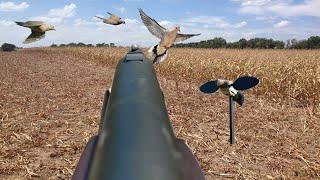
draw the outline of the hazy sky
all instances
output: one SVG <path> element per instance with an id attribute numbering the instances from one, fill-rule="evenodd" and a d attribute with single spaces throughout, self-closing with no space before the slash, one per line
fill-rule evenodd
<path id="1" fill-rule="evenodd" d="M 37 0 L 15 1 L 0 1 L 0 44 L 7 42 L 26 47 L 35 46 L 41 46 L 64 43 L 77 42 L 93 43 L 94 44 L 103 42 L 108 43 L 113 42 L 119 45 L 123 45 L 138 44 L 144 46 L 149 46 L 159 41 L 149 33 L 143 25 L 138 13 L 138 8 L 142 8 L 147 14 L 157 20 L 165 27 L 181 26 L 182 33 L 202 33 L 198 36 L 187 41 L 196 41 L 209 39 L 215 37 L 222 37 L 229 41 L 235 41 L 241 38 L 246 38 L 263 37 L 284 40 L 291 38 L 303 39 L 313 35 L 320 35 L 320 0 L 196 0 L 192 1 L 172 0 L 162 0 L 158 1 L 144 0 L 113 0 L 109 1 L 89 0 L 65 0 L 43 1 Z M 30 34 L 30 30 L 15 25 L 13 21 L 26 21 L 29 20 L 41 20 L 55 25 L 57 31 L 51 31 L 46 34 L 46 38 L 26 46 L 22 44 L 25 38 Z M 126 25 L 114 26 L 106 25 L 102 23 L 97 19 L 92 17 L 95 15 L 106 16 L 107 11 L 117 14 L 126 20 Z"/>

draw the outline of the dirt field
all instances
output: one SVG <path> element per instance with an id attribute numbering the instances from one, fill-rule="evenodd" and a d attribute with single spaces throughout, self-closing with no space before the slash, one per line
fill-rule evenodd
<path id="1" fill-rule="evenodd" d="M 125 55 L 126 49 L 115 49 L 112 55 L 109 50 L 100 55 L 92 56 L 85 51 L 81 52 L 63 49 L 49 50 L 35 49 L 8 53 L 0 52 L 0 179 L 70 179 L 76 164 L 88 139 L 97 132 L 100 113 L 104 91 L 110 87 L 113 75 L 116 60 Z M 245 93 L 246 99 L 243 107 L 236 106 L 236 144 L 230 146 L 228 140 L 228 99 L 219 93 L 211 96 L 201 94 L 198 90 L 199 80 L 191 82 L 179 81 L 179 77 L 172 77 L 172 71 L 167 67 L 178 66 L 172 62 L 157 68 L 158 78 L 164 92 L 167 106 L 176 135 L 180 138 L 185 139 L 197 157 L 208 179 L 319 179 L 320 175 L 320 113 L 317 104 L 303 106 L 290 103 L 279 103 L 266 98 L 260 90 L 251 90 Z M 239 56 L 245 56 L 240 51 Z M 225 53 L 226 49 L 220 52 Z"/>

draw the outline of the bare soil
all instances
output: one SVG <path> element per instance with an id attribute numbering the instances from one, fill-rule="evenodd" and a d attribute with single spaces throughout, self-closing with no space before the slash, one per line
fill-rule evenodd
<path id="1" fill-rule="evenodd" d="M 26 50 L 8 53 L 0 52 L 0 179 L 70 179 L 75 167 L 88 139 L 97 132 L 104 92 L 111 86 L 114 70 L 112 66 L 90 61 L 79 56 L 63 52 L 53 51 L 40 50 Z M 261 98 L 252 91 L 245 92 L 245 103 L 243 107 L 236 106 L 236 113 L 235 117 L 236 125 L 236 142 L 233 146 L 229 144 L 228 115 L 228 99 L 219 93 L 211 96 L 201 94 L 198 90 L 198 84 L 174 81 L 159 74 L 158 78 L 164 93 L 168 110 L 176 135 L 180 138 L 185 139 L 199 161 L 207 179 L 320 179 L 320 113 L 309 108 L 302 108 L 291 106 L 280 105 Z"/>

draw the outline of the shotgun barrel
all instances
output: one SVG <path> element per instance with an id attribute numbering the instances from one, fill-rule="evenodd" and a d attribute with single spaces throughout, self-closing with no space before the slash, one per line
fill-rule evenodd
<path id="1" fill-rule="evenodd" d="M 154 69 L 150 61 L 146 59 L 140 50 L 134 49 L 129 52 L 118 64 L 116 69 L 110 94 L 106 95 L 104 104 L 101 115 L 101 127 L 98 136 L 92 140 L 90 147 L 85 150 L 89 151 L 86 156 L 82 155 L 75 172 L 73 179 L 107 180 L 193 180 L 203 180 L 204 176 L 197 161 L 184 141 L 176 138 L 173 131 L 165 104 L 164 97 L 159 85 Z M 84 168 L 78 168 L 82 162 L 86 164 Z M 86 173 L 80 173 L 76 171 L 89 171 Z"/>

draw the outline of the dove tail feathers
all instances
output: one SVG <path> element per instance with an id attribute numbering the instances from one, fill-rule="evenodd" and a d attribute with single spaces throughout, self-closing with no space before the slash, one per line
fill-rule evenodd
<path id="1" fill-rule="evenodd" d="M 161 54 L 159 54 L 158 49 L 158 44 L 150 48 L 148 52 L 149 52 L 150 56 L 152 57 L 153 63 L 154 64 L 158 64 L 164 61 L 167 57 L 167 50 L 163 51 L 165 52 Z"/>

